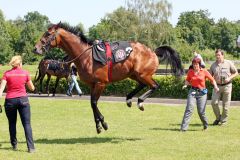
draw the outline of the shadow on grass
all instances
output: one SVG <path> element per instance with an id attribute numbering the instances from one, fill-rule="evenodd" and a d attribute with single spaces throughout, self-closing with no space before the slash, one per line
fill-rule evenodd
<path id="1" fill-rule="evenodd" d="M 110 138 L 96 137 L 93 137 L 89 138 L 77 138 L 61 139 L 39 139 L 35 140 L 35 143 L 48 144 L 72 144 L 81 143 L 88 144 L 86 143 L 90 144 L 105 143 L 120 143 L 124 141 L 135 141 L 142 140 L 139 138 Z"/>
<path id="2" fill-rule="evenodd" d="M 106 143 L 120 143 L 126 141 L 138 141 L 142 139 L 138 138 L 113 138 L 95 137 L 91 137 L 89 138 L 78 138 L 60 139 L 48 139 L 46 138 L 34 140 L 34 143 L 47 144 L 73 144 L 80 143 L 89 144 Z M 7 143 L 9 143 L 10 142 L 2 141 L 0 144 Z M 0 145 L 0 149 L 5 149 L 7 150 L 12 148 L 1 148 L 1 146 Z M 20 142 L 17 143 L 27 143 L 24 141 Z"/>
<path id="3" fill-rule="evenodd" d="M 169 131 L 180 132 L 180 128 L 150 128 L 150 130 L 156 130 Z M 186 131 L 197 131 L 199 130 L 193 129 L 189 129 Z"/>
<path id="4" fill-rule="evenodd" d="M 190 122 L 189 126 L 198 127 L 203 125 L 198 123 L 192 124 Z M 180 128 L 181 124 L 180 123 L 178 124 L 168 124 L 171 126 L 179 126 Z"/>
<path id="5" fill-rule="evenodd" d="M 173 131 L 178 131 L 179 133 L 181 125 L 182 124 L 168 124 L 171 126 L 178 126 L 178 128 L 150 128 L 150 130 L 158 130 Z M 201 124 L 189 124 L 189 126 L 196 127 L 200 127 L 203 125 Z M 188 131 L 198 131 L 198 129 L 188 129 Z"/>

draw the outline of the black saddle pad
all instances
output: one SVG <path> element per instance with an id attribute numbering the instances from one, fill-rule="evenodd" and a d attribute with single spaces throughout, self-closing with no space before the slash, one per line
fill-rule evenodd
<path id="1" fill-rule="evenodd" d="M 119 42 L 114 42 L 110 43 L 110 47 L 112 52 L 112 62 L 115 63 L 120 62 L 124 60 L 129 56 L 132 51 L 133 50 L 128 41 L 117 41 Z M 104 65 L 108 64 L 107 63 L 106 48 L 104 42 L 97 43 L 99 44 L 94 45 L 92 50 L 93 52 L 93 56 L 94 60 L 95 60 L 103 64 Z"/>
<path id="2" fill-rule="evenodd" d="M 62 70 L 63 68 L 63 63 L 61 62 L 56 61 L 52 61 L 48 64 L 48 68 L 46 69 L 51 70 L 55 72 L 58 70 Z"/>

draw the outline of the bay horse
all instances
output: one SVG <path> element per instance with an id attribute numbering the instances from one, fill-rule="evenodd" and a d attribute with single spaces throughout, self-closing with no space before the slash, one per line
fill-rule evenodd
<path id="1" fill-rule="evenodd" d="M 108 124 L 104 121 L 104 117 L 98 108 L 97 102 L 98 102 L 100 96 L 107 84 L 129 78 L 137 81 L 139 85 L 131 92 L 126 97 L 127 106 L 131 107 L 133 97 L 144 88 L 148 86 L 150 89 L 140 96 L 137 103 L 138 108 L 143 111 L 144 109 L 143 104 L 144 100 L 152 94 L 155 90 L 159 88 L 159 85 L 154 81 L 153 76 L 159 65 L 159 60 L 166 60 L 171 66 L 172 71 L 176 76 L 180 76 L 184 73 L 180 58 L 177 52 L 169 46 L 161 46 L 154 51 L 139 42 L 129 42 L 133 50 L 127 59 L 118 63 L 111 64 L 113 69 L 109 70 L 109 65 L 104 65 L 98 62 L 93 59 L 92 48 L 95 44 L 94 41 L 90 40 L 80 31 L 76 28 L 60 22 L 60 23 L 50 26 L 46 32 L 42 36 L 35 46 L 33 52 L 37 54 L 42 54 L 52 48 L 57 47 L 62 49 L 70 56 L 77 67 L 80 79 L 86 83 L 90 88 L 91 99 L 90 100 L 96 126 L 97 133 L 101 133 L 102 127 L 106 130 L 108 129 Z M 111 78 L 108 76 L 111 71 Z"/>
<path id="2" fill-rule="evenodd" d="M 40 79 L 39 94 L 39 95 L 43 92 L 42 85 L 43 87 L 42 83 L 45 76 L 46 74 L 47 76 L 46 87 L 46 91 L 49 97 L 49 83 L 52 75 L 56 77 L 55 86 L 54 84 L 53 95 L 51 96 L 55 96 L 56 90 L 57 87 L 60 79 L 63 78 L 65 78 L 67 82 L 70 74 L 70 65 L 69 63 L 61 62 L 57 60 L 47 59 L 42 59 L 39 64 L 38 66 L 38 70 L 36 73 L 34 80 L 34 84 L 36 84 Z M 38 76 L 36 75 L 38 74 Z M 36 77 L 37 76 L 37 79 Z"/>

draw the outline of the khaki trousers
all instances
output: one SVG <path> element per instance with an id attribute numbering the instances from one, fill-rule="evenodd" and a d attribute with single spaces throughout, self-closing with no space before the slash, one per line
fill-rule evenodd
<path id="1" fill-rule="evenodd" d="M 215 92 L 214 88 L 212 94 L 212 99 L 211 103 L 213 110 L 214 113 L 216 117 L 216 120 L 220 120 L 220 122 L 227 122 L 228 116 L 228 112 L 230 105 L 231 99 L 232 87 L 232 83 L 229 84 L 224 86 L 222 86 L 218 85 L 219 89 L 219 92 Z M 219 105 L 220 99 L 222 96 L 222 105 L 223 109 L 222 110 L 222 114 L 220 113 L 220 109 Z"/>

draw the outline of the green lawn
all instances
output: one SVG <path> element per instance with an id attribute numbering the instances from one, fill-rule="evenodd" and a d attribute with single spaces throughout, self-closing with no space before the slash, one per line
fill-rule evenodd
<path id="1" fill-rule="evenodd" d="M 216 160 L 220 159 L 229 160 L 237 160 L 240 156 L 240 107 L 235 107 L 230 109 L 230 119 L 228 125 L 224 126 L 210 126 L 206 132 L 202 131 L 202 127 L 196 111 L 192 117 L 191 123 L 188 131 L 184 133 L 178 131 L 179 129 L 185 107 L 186 106 L 146 104 L 144 113 L 138 110 L 135 103 L 132 108 L 128 108 L 125 103 L 107 102 L 99 102 L 100 109 L 104 116 L 109 126 L 109 131 L 103 131 L 99 136 L 96 132 L 92 112 L 89 101 L 81 100 L 70 100 L 42 99 L 30 98 L 32 106 L 32 125 L 36 148 L 36 153 L 32 154 L 28 154 L 23 131 L 19 118 L 18 119 L 18 129 L 19 151 L 12 151 L 10 147 L 8 131 L 8 126 L 5 113 L 0 115 L 0 160 L 30 160 L 34 159 L 39 160 L 212 160 Z M 211 109 L 208 105 L 207 110 L 207 115 L 210 122 L 214 121 L 214 117 Z"/>

